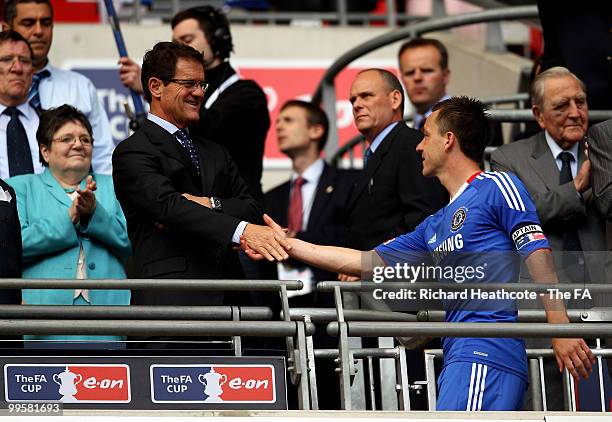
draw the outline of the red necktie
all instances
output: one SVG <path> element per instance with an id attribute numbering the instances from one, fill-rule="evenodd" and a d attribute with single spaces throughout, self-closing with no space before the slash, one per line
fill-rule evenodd
<path id="1" fill-rule="evenodd" d="M 301 188 L 306 181 L 303 177 L 297 177 L 293 183 L 293 188 L 290 195 L 288 214 L 288 227 L 289 231 L 293 233 L 299 233 L 302 229 L 302 209 L 303 205 L 302 194 Z"/>

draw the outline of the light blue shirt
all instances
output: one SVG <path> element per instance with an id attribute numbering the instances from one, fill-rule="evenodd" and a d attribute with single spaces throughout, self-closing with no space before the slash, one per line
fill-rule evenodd
<path id="1" fill-rule="evenodd" d="M 416 129 L 418 129 L 420 125 L 422 120 L 428 118 L 432 113 L 433 104 L 425 113 L 421 114 L 416 113 L 414 118 L 413 121 L 412 127 Z M 434 105 L 445 100 L 450 98 L 450 96 L 446 94 L 435 103 Z"/>
<path id="2" fill-rule="evenodd" d="M 36 133 L 39 123 L 39 118 L 34 108 L 27 102 L 16 107 L 21 113 L 19 119 L 25 129 L 32 158 L 33 168 L 35 173 L 41 173 L 44 168 L 40 161 L 38 144 L 36 138 Z M 9 167 L 7 149 L 7 141 L 6 134 L 7 126 L 10 120 L 10 116 L 4 114 L 0 114 L 0 178 L 6 180 L 9 176 Z M 0 113 L 3 113 L 7 106 L 0 104 Z"/>
<path id="3" fill-rule="evenodd" d="M 554 158 L 555 158 L 555 162 L 560 172 L 562 166 L 562 162 L 559 156 L 562 152 L 569 152 L 575 159 L 570 162 L 571 173 L 572 171 L 572 177 L 575 178 L 577 173 L 578 163 L 578 154 L 579 142 L 576 142 L 571 148 L 567 150 L 563 150 L 555 141 L 549 133 L 545 130 L 545 137 L 548 145 Z"/>
<path id="4" fill-rule="evenodd" d="M 390 124 L 377 135 L 374 139 L 369 147 L 372 153 L 375 153 L 376 150 L 381 143 L 388 134 L 399 122 L 393 122 Z"/>
<path id="5" fill-rule="evenodd" d="M 180 129 L 173 124 L 151 113 L 147 114 L 147 119 L 158 125 L 174 136 L 174 133 Z M 237 244 L 240 243 L 240 238 L 248 222 L 244 221 L 241 221 L 236 228 L 234 233 L 232 237 L 232 242 Z"/>
<path id="6" fill-rule="evenodd" d="M 114 149 L 114 145 L 111 134 L 109 121 L 105 111 L 97 95 L 96 88 L 88 78 L 79 73 L 55 67 L 48 64 L 42 69 L 50 71 L 50 76 L 41 80 L 39 86 L 39 94 L 42 108 L 47 109 L 56 107 L 66 104 L 70 105 L 78 109 L 86 115 L 92 127 L 94 142 L 92 164 L 94 173 L 107 174 L 112 174 L 112 153 Z"/>

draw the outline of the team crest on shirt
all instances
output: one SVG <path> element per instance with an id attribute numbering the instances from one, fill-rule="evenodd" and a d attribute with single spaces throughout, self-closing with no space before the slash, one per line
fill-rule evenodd
<path id="1" fill-rule="evenodd" d="M 451 231 L 455 231 L 457 230 L 462 226 L 466 219 L 467 215 L 467 210 L 465 207 L 461 207 L 454 213 L 451 222 Z"/>

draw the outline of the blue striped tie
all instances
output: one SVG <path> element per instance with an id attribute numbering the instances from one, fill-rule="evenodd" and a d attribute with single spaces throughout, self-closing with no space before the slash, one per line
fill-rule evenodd
<path id="1" fill-rule="evenodd" d="M 44 70 L 33 75 L 32 79 L 32 83 L 28 97 L 31 106 L 38 111 L 42 110 L 41 109 L 41 102 L 39 94 L 39 85 L 41 80 L 50 76 L 50 72 L 48 70 Z"/>

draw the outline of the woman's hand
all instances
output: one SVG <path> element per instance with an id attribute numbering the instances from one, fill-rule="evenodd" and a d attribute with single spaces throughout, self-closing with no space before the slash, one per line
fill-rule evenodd
<path id="1" fill-rule="evenodd" d="M 77 189 L 78 196 L 75 200 L 77 210 L 81 216 L 90 216 L 94 213 L 96 206 L 96 200 L 94 192 L 97 188 L 96 183 L 91 175 L 87 176 L 86 185 L 85 190 Z"/>

